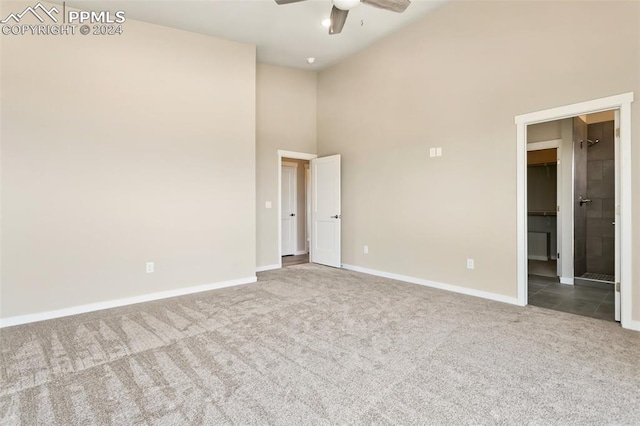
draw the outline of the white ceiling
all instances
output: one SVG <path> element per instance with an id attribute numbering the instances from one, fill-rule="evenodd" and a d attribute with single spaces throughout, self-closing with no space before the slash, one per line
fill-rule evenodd
<path id="1" fill-rule="evenodd" d="M 328 36 L 328 29 L 321 25 L 322 20 L 329 17 L 332 0 L 311 0 L 279 6 L 272 0 L 149 1 L 145 0 L 67 0 L 67 6 L 88 10 L 125 10 L 127 18 L 256 45 L 258 61 L 285 66 L 314 70 L 319 70 L 338 62 L 377 40 L 424 15 L 447 0 L 414 0 L 404 13 L 394 13 L 361 4 L 350 11 L 346 24 L 341 34 Z M 316 62 L 312 66 L 306 63 L 306 57 L 316 57 Z"/>

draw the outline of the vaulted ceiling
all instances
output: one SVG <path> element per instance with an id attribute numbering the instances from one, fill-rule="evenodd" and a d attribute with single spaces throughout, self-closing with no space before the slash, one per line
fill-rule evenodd
<path id="1" fill-rule="evenodd" d="M 414 0 L 404 13 L 395 13 L 361 4 L 350 11 L 346 24 L 341 34 L 328 36 L 328 29 L 321 25 L 322 20 L 329 17 L 332 4 L 332 0 L 311 0 L 279 6 L 272 0 L 183 1 L 115 0 L 71 0 L 66 2 L 68 6 L 88 10 L 125 10 L 127 18 L 256 45 L 259 62 L 306 69 L 319 70 L 338 62 L 379 39 L 420 18 L 447 0 Z M 307 57 L 317 58 L 315 64 L 306 64 Z"/>

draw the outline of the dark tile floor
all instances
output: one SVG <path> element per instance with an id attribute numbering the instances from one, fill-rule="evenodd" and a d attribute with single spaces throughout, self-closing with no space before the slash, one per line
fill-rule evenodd
<path id="1" fill-rule="evenodd" d="M 579 285 L 570 285 L 560 284 L 556 278 L 533 275 L 529 275 L 528 286 L 528 303 L 535 306 L 606 320 L 614 321 L 615 311 L 613 285 L 609 288 L 597 288 Z"/>

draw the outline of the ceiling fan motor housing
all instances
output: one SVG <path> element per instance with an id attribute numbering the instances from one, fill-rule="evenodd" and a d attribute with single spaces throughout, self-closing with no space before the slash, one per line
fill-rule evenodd
<path id="1" fill-rule="evenodd" d="M 333 3 L 336 8 L 347 11 L 359 5 L 360 4 L 360 0 L 333 0 Z"/>

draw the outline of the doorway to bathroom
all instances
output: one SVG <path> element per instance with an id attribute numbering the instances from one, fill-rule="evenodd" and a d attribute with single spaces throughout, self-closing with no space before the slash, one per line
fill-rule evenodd
<path id="1" fill-rule="evenodd" d="M 616 253 L 615 216 L 616 194 L 615 112 L 612 110 L 531 125 L 527 129 L 527 154 L 528 300 L 532 305 L 613 321 L 615 317 L 615 257 Z"/>

